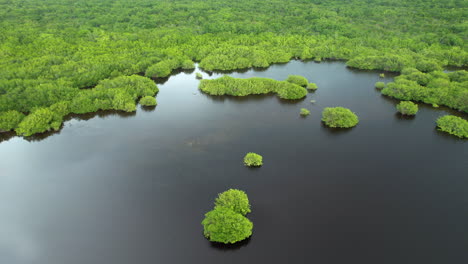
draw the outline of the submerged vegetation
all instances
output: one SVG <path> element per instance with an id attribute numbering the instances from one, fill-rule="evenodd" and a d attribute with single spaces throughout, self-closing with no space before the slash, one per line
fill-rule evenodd
<path id="1" fill-rule="evenodd" d="M 304 117 L 310 115 L 310 111 L 309 110 L 305 108 L 301 108 L 300 111 L 300 115 Z"/>
<path id="2" fill-rule="evenodd" d="M 253 223 L 244 216 L 250 212 L 250 204 L 247 195 L 243 191 L 235 189 L 231 189 L 220 194 L 219 195 L 215 202 L 215 208 L 211 211 L 205 214 L 205 218 L 202 222 L 204 229 L 204 236 L 213 242 L 218 242 L 228 244 L 236 243 L 245 239 L 252 235 Z"/>
<path id="3" fill-rule="evenodd" d="M 418 105 L 410 101 L 401 101 L 396 107 L 397 111 L 403 115 L 416 115 L 416 114 L 418 111 Z"/>
<path id="4" fill-rule="evenodd" d="M 436 124 L 440 131 L 446 132 L 452 135 L 456 136 L 460 138 L 468 138 L 468 121 L 460 117 L 455 116 L 451 115 L 446 115 L 437 119 Z"/>
<path id="5" fill-rule="evenodd" d="M 447 73 L 440 71 L 434 71 L 426 73 L 420 71 L 414 68 L 407 68 L 402 71 L 402 75 L 395 78 L 394 82 L 388 83 L 384 89 L 381 90 L 382 94 L 393 97 L 400 100 L 407 100 L 418 101 L 433 105 L 444 105 L 468 113 L 468 72 L 463 70 Z"/>
<path id="6" fill-rule="evenodd" d="M 277 81 L 272 79 L 255 77 L 247 79 L 239 79 L 228 76 L 224 76 L 217 79 L 209 80 L 205 79 L 200 81 L 199 87 L 201 91 L 211 95 L 220 95 L 243 96 L 255 94 L 261 94 L 276 93 L 280 98 L 293 100 L 296 99 L 300 99 L 306 96 L 307 90 L 301 86 L 285 81 Z"/>
<path id="7" fill-rule="evenodd" d="M 323 110 L 322 115 L 322 121 L 328 126 L 334 128 L 350 128 L 355 126 L 358 124 L 359 120 L 356 114 L 355 114 L 350 110 L 346 108 L 340 107 L 327 107 Z"/>
<path id="8" fill-rule="evenodd" d="M 252 152 L 248 152 L 244 158 L 244 164 L 247 166 L 251 167 L 255 167 L 262 166 L 263 164 L 263 157 L 260 155 Z"/>

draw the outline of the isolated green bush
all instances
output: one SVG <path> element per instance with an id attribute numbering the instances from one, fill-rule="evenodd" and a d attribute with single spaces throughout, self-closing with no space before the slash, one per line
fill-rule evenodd
<path id="1" fill-rule="evenodd" d="M 385 87 L 385 83 L 383 82 L 376 82 L 375 84 L 375 88 L 380 89 L 386 88 Z"/>
<path id="2" fill-rule="evenodd" d="M 328 126 L 334 128 L 350 128 L 355 126 L 358 124 L 359 120 L 356 114 L 355 114 L 350 110 L 346 108 L 341 107 L 337 107 L 329 108 L 331 107 L 327 107 L 323 110 L 322 115 L 322 121 Z"/>
<path id="3" fill-rule="evenodd" d="M 418 105 L 410 101 L 401 101 L 396 107 L 397 111 L 404 115 L 415 115 L 418 111 Z"/>
<path id="4" fill-rule="evenodd" d="M 301 108 L 300 113 L 301 116 L 306 116 L 310 114 L 310 111 L 309 110 L 305 108 Z"/>
<path id="5" fill-rule="evenodd" d="M 248 152 L 244 158 L 244 163 L 246 166 L 253 167 L 261 166 L 263 163 L 262 161 L 263 159 L 261 155 L 251 152 Z"/>
<path id="6" fill-rule="evenodd" d="M 224 207 L 219 207 L 205 214 L 205 218 L 202 222 L 204 229 L 204 236 L 213 242 L 218 242 L 228 244 L 232 244 L 244 240 L 252 235 L 253 224 L 251 221 L 241 214 Z"/>

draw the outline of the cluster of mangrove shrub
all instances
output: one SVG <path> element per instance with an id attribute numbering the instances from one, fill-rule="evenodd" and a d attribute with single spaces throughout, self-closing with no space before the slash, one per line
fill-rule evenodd
<path id="1" fill-rule="evenodd" d="M 203 76 L 200 72 L 196 72 L 196 79 L 202 79 L 203 77 Z"/>
<path id="2" fill-rule="evenodd" d="M 259 94 L 276 93 L 281 99 L 301 99 L 307 95 L 307 90 L 299 85 L 285 81 L 279 81 L 271 79 L 255 77 L 246 79 L 235 78 L 228 76 L 224 76 L 219 78 L 210 80 L 205 79 L 200 81 L 199 87 L 201 91 L 211 95 L 220 95 L 243 96 L 254 94 Z"/>
<path id="3" fill-rule="evenodd" d="M 206 70 L 232 70 L 250 67 L 265 67 L 273 63 L 286 62 L 294 58 L 305 60 L 339 59 L 347 60 L 349 66 L 364 69 L 398 70 L 410 67 L 426 72 L 436 71 L 447 65 L 466 66 L 468 53 L 463 41 L 466 34 L 465 11 L 457 1 L 441 0 L 436 2 L 407 0 L 395 1 L 389 7 L 388 0 L 367 1 L 353 0 L 305 1 L 301 0 L 277 1 L 241 0 L 237 1 L 213 0 L 208 2 L 189 0 L 161 0 L 156 4 L 150 0 L 132 2 L 121 0 L 86 0 L 74 2 L 72 9 L 68 0 L 41 0 L 39 5 L 36 1 L 0 1 L 0 115 L 12 117 L 8 110 L 27 114 L 63 101 L 70 102 L 77 97 L 87 105 L 99 105 L 104 101 L 102 108 L 114 108 L 97 92 L 84 93 L 79 89 L 92 87 L 105 79 L 144 73 L 150 77 L 166 77 L 176 68 L 191 69 L 195 60 Z M 424 85 L 401 79 L 387 89 L 386 93 L 404 100 L 420 100 L 425 102 L 443 104 L 466 111 L 466 93 L 452 80 L 449 88 L 442 85 L 444 78 L 438 73 L 422 94 L 417 93 Z M 126 102 L 125 111 L 134 108 L 128 98 L 120 101 Z M 98 109 L 102 106 L 87 106 L 79 111 Z M 94 97 L 90 103 L 82 97 Z M 79 108 L 74 102 L 72 108 Z"/>
<path id="4" fill-rule="evenodd" d="M 63 122 L 63 117 L 70 113 L 80 114 L 85 113 L 95 112 L 99 110 L 119 110 L 129 112 L 135 111 L 138 98 L 152 97 L 151 101 L 156 101 L 153 97 L 158 91 L 156 84 L 151 79 L 136 75 L 131 76 L 122 76 L 111 79 L 107 79 L 100 81 L 96 87 L 92 89 L 78 89 L 73 92 L 73 96 L 68 96 L 60 97 L 60 90 L 54 90 L 58 94 L 47 95 L 43 98 L 36 99 L 54 103 L 50 105 L 45 103 L 33 108 L 28 107 L 20 104 L 14 107 L 14 110 L 8 110 L 0 113 L 0 130 L 4 131 L 15 130 L 18 135 L 29 136 L 34 134 L 52 130 L 58 130 Z M 0 100 L 0 110 L 3 105 L 1 103 L 12 104 L 16 97 L 2 97 Z M 21 112 L 28 112 L 27 117 Z M 144 104 L 147 99 L 142 99 Z M 38 93 L 32 93 L 38 96 Z"/>
<path id="5" fill-rule="evenodd" d="M 250 152 L 246 154 L 244 158 L 244 164 L 247 166 L 251 167 L 255 167 L 262 166 L 263 164 L 263 158 L 261 155 L 251 152 Z"/>
<path id="6" fill-rule="evenodd" d="M 305 87 L 308 85 L 308 81 L 305 77 L 298 75 L 289 75 L 286 81 L 300 86 Z"/>
<path id="7" fill-rule="evenodd" d="M 314 91 L 318 89 L 318 88 L 317 84 L 313 83 L 308 83 L 307 85 L 307 89 L 310 90 Z"/>
<path id="8" fill-rule="evenodd" d="M 405 68 L 400 76 L 396 77 L 394 81 L 387 84 L 382 90 L 382 94 L 396 98 L 400 100 L 407 100 L 418 101 L 434 105 L 444 105 L 464 112 L 468 112 L 468 72 L 463 70 L 447 73 L 440 71 L 434 71 L 426 73 L 420 71 L 414 68 Z"/>
<path id="9" fill-rule="evenodd" d="M 410 101 L 401 101 L 396 107 L 397 111 L 403 115 L 416 115 L 416 114 L 418 111 L 418 105 Z"/>
<path id="10" fill-rule="evenodd" d="M 144 96 L 146 97 L 142 97 L 139 102 L 142 106 L 156 106 L 157 104 L 156 98 L 155 98 L 152 96 Z"/>
<path id="11" fill-rule="evenodd" d="M 468 138 L 468 121 L 460 117 L 455 116 L 451 115 L 446 115 L 437 119 L 436 124 L 440 131 L 446 132 L 452 135 L 456 136 L 460 138 Z"/>
<path id="12" fill-rule="evenodd" d="M 385 88 L 385 83 L 383 82 L 376 82 L 375 84 L 375 88 L 380 90 L 384 88 Z"/>
<path id="13" fill-rule="evenodd" d="M 220 194 L 215 201 L 215 208 L 211 211 L 205 214 L 205 218 L 202 222 L 204 229 L 204 236 L 213 242 L 216 242 L 228 244 L 232 244 L 244 240 L 252 235 L 253 223 L 244 216 L 248 213 L 251 212 L 250 205 L 247 195 L 243 191 L 235 189 L 230 189 Z"/>
<path id="14" fill-rule="evenodd" d="M 309 110 L 305 108 L 301 108 L 300 111 L 300 115 L 305 117 L 306 116 L 310 115 L 310 111 Z"/>
<path id="15" fill-rule="evenodd" d="M 357 125 L 359 121 L 357 115 L 350 110 L 346 108 L 340 107 L 325 107 L 322 113 L 322 121 L 328 126 L 334 128 L 349 128 L 353 127 Z"/>

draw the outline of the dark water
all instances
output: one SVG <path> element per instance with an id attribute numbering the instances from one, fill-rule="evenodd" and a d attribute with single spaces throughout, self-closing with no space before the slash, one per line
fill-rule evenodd
<path id="1" fill-rule="evenodd" d="M 48 137 L 38 137 L 30 142 L 15 136 L 0 143 L 0 264 L 34 264 L 259 263 L 429 263 L 448 264 L 468 263 L 468 143 L 436 131 L 434 121 L 449 110 L 421 106 L 415 119 L 403 119 L 395 114 L 395 101 L 383 97 L 373 88 L 379 73 L 351 71 L 341 63 L 303 63 L 295 61 L 285 65 L 275 65 L 264 71 L 231 74 L 237 77 L 261 76 L 282 80 L 289 74 L 299 74 L 318 84 L 319 89 L 304 100 L 294 103 L 281 101 L 276 96 L 254 96 L 246 98 L 219 98 L 200 94 L 194 74 L 179 73 L 161 86 L 156 109 L 139 110 L 135 115 L 106 114 L 85 116 L 68 121 L 61 132 Z M 200 223 L 205 212 L 211 209 L 215 195 L 229 188 L 237 188 L 247 191 L 254 211 L 248 216 L 254 223 L 254 234 L 249 241 L 230 248 L 213 245 L 203 237 Z M 331 130 L 320 124 L 321 109 L 328 106 L 346 106 L 359 115 L 360 123 L 356 128 L 344 131 Z M 248 169 L 242 165 L 242 157 L 251 150 L 264 156 L 264 166 L 259 169 Z M 304 119 L 299 116 L 300 107 L 311 109 L 311 115 Z"/>

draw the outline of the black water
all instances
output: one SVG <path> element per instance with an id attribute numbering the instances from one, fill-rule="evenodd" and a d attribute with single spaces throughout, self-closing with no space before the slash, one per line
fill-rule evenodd
<path id="1" fill-rule="evenodd" d="M 303 63 L 294 61 L 284 65 L 274 65 L 267 70 L 231 74 L 237 77 L 261 76 L 282 80 L 289 74 L 299 74 L 318 84 L 319 89 L 300 102 L 284 102 L 273 96 L 253 96 L 245 98 L 211 97 L 200 93 L 193 73 L 180 73 L 161 85 L 156 109 L 139 110 L 135 115 L 102 114 L 70 119 L 59 133 L 26 140 L 16 137 L 5 139 L 0 145 L 0 264 L 37 264 L 256 263 L 423 263 L 451 264 L 468 263 L 468 142 L 437 132 L 434 121 L 449 110 L 420 106 L 420 111 L 414 119 L 403 119 L 394 113 L 396 101 L 383 97 L 372 87 L 379 78 L 377 72 L 351 71 L 342 63 Z M 200 223 L 205 212 L 211 209 L 215 195 L 229 188 L 237 188 L 247 191 L 254 211 L 248 216 L 255 224 L 252 239 L 234 247 L 221 247 L 210 243 L 203 237 Z M 326 129 L 320 122 L 321 110 L 328 106 L 346 106 L 359 115 L 360 125 L 350 130 L 343 131 Z M 251 150 L 264 156 L 264 166 L 259 169 L 248 169 L 242 165 L 242 157 Z M 299 116 L 300 107 L 311 109 L 311 115 L 304 119 Z"/>

